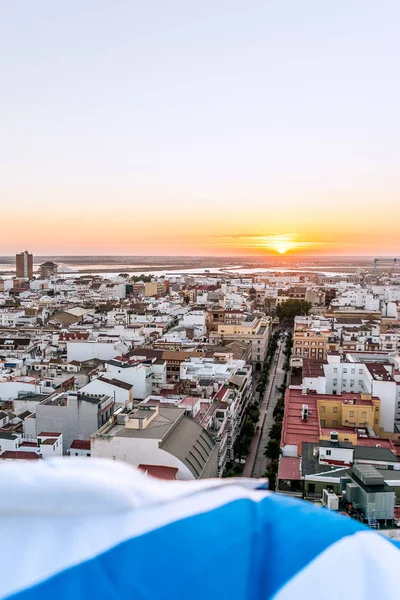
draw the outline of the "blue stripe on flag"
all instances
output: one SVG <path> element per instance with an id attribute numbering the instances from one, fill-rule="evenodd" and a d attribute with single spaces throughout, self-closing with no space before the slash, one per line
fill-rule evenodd
<path id="1" fill-rule="evenodd" d="M 269 598 L 320 553 L 337 540 L 360 530 L 369 530 L 353 520 L 313 506 L 307 503 L 276 495 L 269 495 L 258 503 L 247 499 L 240 499 L 208 512 L 183 519 L 122 543 L 95 558 L 61 572 L 47 580 L 11 596 L 14 600 L 34 600 L 55 597 L 59 600 L 85 600 L 89 597 L 104 600 L 119 597 L 141 600 L 171 599 L 236 598 L 252 600 Z"/>

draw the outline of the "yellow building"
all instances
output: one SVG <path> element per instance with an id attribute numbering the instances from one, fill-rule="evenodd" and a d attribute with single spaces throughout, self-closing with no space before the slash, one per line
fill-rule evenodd
<path id="1" fill-rule="evenodd" d="M 338 340 L 335 335 L 331 330 L 310 328 L 301 324 L 296 324 L 293 333 L 293 351 L 292 356 L 320 360 L 326 360 L 327 353 L 338 350 Z"/>
<path id="2" fill-rule="evenodd" d="M 318 417 L 321 429 L 321 439 L 329 439 L 330 434 L 330 430 L 334 429 L 338 431 L 340 441 L 348 441 L 357 446 L 357 432 L 347 431 L 340 431 L 340 428 L 359 429 L 372 428 L 377 434 L 382 432 L 379 426 L 380 418 L 380 399 L 369 395 L 355 394 L 344 394 L 337 397 L 318 395 L 317 400 Z M 325 427 L 327 431 L 322 431 Z"/>
<path id="3" fill-rule="evenodd" d="M 165 284 L 162 282 L 146 282 L 144 285 L 144 295 L 147 296 L 152 296 L 163 295 L 165 292 Z"/>

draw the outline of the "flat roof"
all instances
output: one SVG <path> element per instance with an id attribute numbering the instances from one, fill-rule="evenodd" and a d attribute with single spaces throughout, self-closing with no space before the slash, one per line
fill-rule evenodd
<path id="1" fill-rule="evenodd" d="M 12 451 L 8 450 L 0 454 L 0 459 L 8 459 L 31 460 L 36 460 L 41 458 L 38 454 L 33 452 L 17 451 Z"/>
<path id="2" fill-rule="evenodd" d="M 286 457 L 282 456 L 279 461 L 278 480 L 301 480 L 300 463 L 300 457 Z"/>
<path id="3" fill-rule="evenodd" d="M 155 465 L 139 464 L 138 469 L 153 477 L 164 480 L 174 480 L 178 471 L 178 468 L 167 466 Z"/>
<path id="4" fill-rule="evenodd" d="M 347 442 L 343 441 L 332 442 L 331 440 L 320 440 L 319 442 L 319 446 L 322 447 L 333 448 L 350 449 L 354 449 L 355 447 L 351 442 Z"/>
<path id="5" fill-rule="evenodd" d="M 184 417 L 185 412 L 185 408 L 167 407 L 159 407 L 158 414 L 149 422 L 145 428 L 141 429 L 136 429 L 127 427 L 123 424 L 115 424 L 99 436 L 103 436 L 132 438 L 155 439 L 162 440 L 172 426 L 178 422 L 180 418 Z M 137 418 L 134 414 L 130 413 L 131 418 Z M 145 411 L 148 417 L 149 415 L 149 411 Z M 97 437 L 95 433 L 93 437 Z"/>
<path id="6" fill-rule="evenodd" d="M 281 446 L 290 445 L 296 445 L 298 448 L 298 453 L 301 454 L 302 442 L 313 442 L 318 443 L 320 436 L 320 427 L 317 406 L 317 394 L 312 394 L 306 395 L 302 394 L 302 390 L 287 388 L 285 396 L 285 407 L 282 427 Z M 308 420 L 302 420 L 302 405 L 308 405 Z"/>
<path id="7" fill-rule="evenodd" d="M 311 359 L 307 359 L 303 358 L 303 377 L 325 377 L 325 373 L 323 367 L 324 364 L 327 364 L 326 361 L 320 361 Z"/>

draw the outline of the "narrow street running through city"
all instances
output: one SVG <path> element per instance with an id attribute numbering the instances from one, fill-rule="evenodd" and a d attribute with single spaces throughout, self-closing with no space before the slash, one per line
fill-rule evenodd
<path id="1" fill-rule="evenodd" d="M 269 431 L 273 423 L 273 413 L 276 403 L 280 396 L 278 389 L 283 383 L 285 373 L 283 368 L 285 360 L 285 355 L 283 351 L 285 347 L 285 339 L 279 339 L 278 346 L 271 367 L 269 380 L 262 400 L 259 407 L 260 411 L 260 415 L 243 472 L 243 477 L 262 477 L 267 469 L 268 460 L 264 455 L 265 447 L 269 440 Z"/>

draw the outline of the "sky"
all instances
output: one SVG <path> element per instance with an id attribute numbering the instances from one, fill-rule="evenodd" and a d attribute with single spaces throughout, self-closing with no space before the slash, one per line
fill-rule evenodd
<path id="1" fill-rule="evenodd" d="M 166 0 L 2 0 L 0 16 L 0 254 L 12 254 L 27 247 L 36 254 L 207 255 L 238 255 L 311 254 L 400 256 L 399 212 L 400 202 L 400 0 Z"/>

